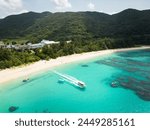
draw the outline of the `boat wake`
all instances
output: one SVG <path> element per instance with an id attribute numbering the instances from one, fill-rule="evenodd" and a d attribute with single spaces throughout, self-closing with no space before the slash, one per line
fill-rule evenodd
<path id="1" fill-rule="evenodd" d="M 68 82 L 78 87 L 83 88 L 87 85 L 82 81 L 81 81 L 76 78 L 69 75 L 60 73 L 56 71 L 53 71 L 53 73 L 58 74 L 56 75 L 60 76 L 61 79 L 59 79 L 60 84 L 61 83 L 64 81 Z"/>

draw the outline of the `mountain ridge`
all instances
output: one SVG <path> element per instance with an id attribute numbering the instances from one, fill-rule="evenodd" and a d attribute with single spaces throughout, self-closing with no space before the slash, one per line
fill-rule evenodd
<path id="1" fill-rule="evenodd" d="M 110 15 L 110 14 L 103 13 L 99 12 L 92 12 L 88 11 L 82 12 L 83 11 L 75 12 L 60 12 L 52 13 L 47 11 L 42 13 L 30 12 L 17 15 L 12 15 L 0 20 L 0 40 L 7 39 L 23 38 L 28 40 L 34 42 L 40 41 L 41 39 L 56 40 L 68 40 L 76 38 L 83 39 L 95 38 L 108 37 L 124 37 L 139 36 L 150 35 L 150 10 L 141 10 L 131 9 L 127 9 L 118 13 Z"/>

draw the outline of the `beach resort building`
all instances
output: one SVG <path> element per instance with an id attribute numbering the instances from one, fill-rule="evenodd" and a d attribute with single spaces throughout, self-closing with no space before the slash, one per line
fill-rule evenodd
<path id="1" fill-rule="evenodd" d="M 71 40 L 67 41 L 65 42 L 67 43 L 71 43 L 73 41 Z"/>
<path id="2" fill-rule="evenodd" d="M 7 49 L 15 48 L 15 45 L 10 45 L 12 44 L 6 46 Z"/>
<path id="3" fill-rule="evenodd" d="M 28 48 L 31 49 L 41 48 L 45 46 L 46 45 L 59 44 L 60 42 L 51 41 L 47 40 L 42 40 L 41 42 L 36 44 L 28 43 Z"/>
<path id="4" fill-rule="evenodd" d="M 55 42 L 55 41 L 43 40 L 42 39 L 41 44 L 46 45 L 57 44 L 61 43 L 59 41 Z"/>
<path id="5" fill-rule="evenodd" d="M 35 44 L 29 43 L 28 43 L 27 47 L 28 45 L 28 49 L 35 49 L 44 47 L 44 44 L 40 43 Z"/>
<path id="6" fill-rule="evenodd" d="M 18 50 L 33 49 L 41 48 L 45 46 L 45 45 L 60 44 L 60 41 L 51 41 L 43 39 L 40 43 L 36 43 L 36 44 L 29 43 L 26 45 L 27 44 L 22 45 L 18 44 L 14 45 L 10 44 L 9 45 L 5 45 L 1 43 L 0 44 L 1 49 L 2 48 L 13 49 Z M 66 43 L 70 43 L 73 41 L 69 40 L 71 41 L 66 41 Z"/>

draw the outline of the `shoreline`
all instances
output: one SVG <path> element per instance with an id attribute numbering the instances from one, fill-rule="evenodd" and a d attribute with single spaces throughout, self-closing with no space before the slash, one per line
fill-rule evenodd
<path id="1" fill-rule="evenodd" d="M 25 66 L 21 66 L 13 68 L 11 68 L 3 70 L 0 71 L 0 84 L 9 82 L 10 81 L 14 80 L 19 78 L 28 76 L 32 74 L 36 74 L 37 73 L 51 68 L 62 65 L 67 64 L 78 61 L 89 59 L 99 56 L 112 54 L 112 53 L 128 51 L 133 50 L 137 50 L 146 49 L 150 48 L 150 46 L 143 46 L 141 47 L 128 48 L 116 49 L 102 50 L 100 51 L 90 52 L 78 54 L 76 54 L 65 56 L 59 57 L 55 59 L 52 59 L 48 61 L 42 60 Z"/>

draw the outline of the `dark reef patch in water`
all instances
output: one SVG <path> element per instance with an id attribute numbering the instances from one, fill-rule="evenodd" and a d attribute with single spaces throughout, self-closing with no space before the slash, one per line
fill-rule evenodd
<path id="1" fill-rule="evenodd" d="M 8 112 L 14 112 L 18 109 L 20 108 L 15 106 L 10 106 L 8 110 L 10 111 Z"/>
<path id="2" fill-rule="evenodd" d="M 45 109 L 41 112 L 44 113 L 50 113 L 48 109 L 49 108 Z"/>
<path id="3" fill-rule="evenodd" d="M 146 49 L 142 50 L 128 51 L 127 53 L 123 52 L 121 52 L 117 53 L 118 56 L 125 57 L 125 58 L 128 57 L 133 57 L 131 58 L 136 57 L 146 57 L 150 58 L 150 49 Z"/>
<path id="4" fill-rule="evenodd" d="M 134 51 L 130 51 L 126 53 L 125 52 L 121 53 L 117 53 L 117 56 L 110 58 L 105 59 L 103 60 L 99 60 L 94 63 L 99 64 L 101 64 L 116 68 L 122 70 L 122 72 L 112 76 L 111 79 L 113 81 L 109 81 L 109 85 L 114 88 L 123 87 L 121 88 L 129 89 L 135 92 L 136 95 L 140 98 L 146 101 L 150 101 L 150 60 L 147 59 L 150 59 L 150 50 L 148 49 L 146 50 Z M 144 59 L 146 56 L 146 60 Z"/>
<path id="5" fill-rule="evenodd" d="M 83 64 L 85 65 L 81 65 L 81 67 L 89 67 L 89 65 Z"/>
<path id="6" fill-rule="evenodd" d="M 113 88 L 120 87 L 127 89 L 129 89 L 135 92 L 136 95 L 142 99 L 148 101 L 150 101 L 150 81 L 148 80 L 143 80 L 131 77 L 132 76 L 123 75 L 119 75 L 121 76 L 117 76 L 115 79 L 115 81 L 110 82 L 110 86 L 113 87 Z M 115 84 L 112 86 L 112 82 L 113 84 L 114 82 L 118 84 Z"/>

